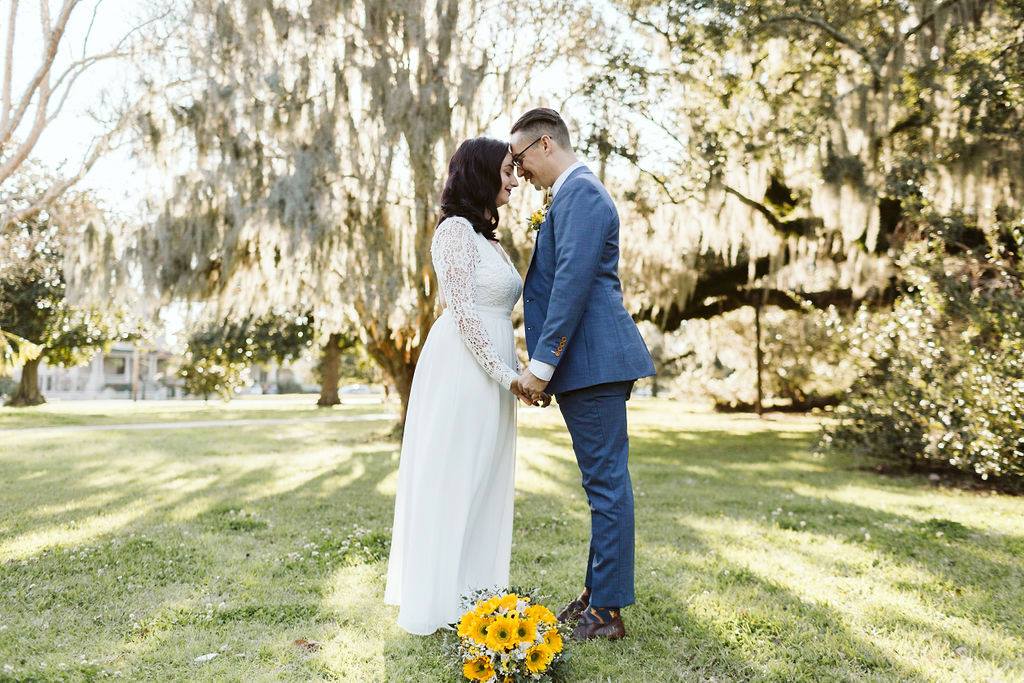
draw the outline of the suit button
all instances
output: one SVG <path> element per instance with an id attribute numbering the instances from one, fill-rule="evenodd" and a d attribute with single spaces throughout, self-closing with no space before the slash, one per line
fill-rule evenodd
<path id="1" fill-rule="evenodd" d="M 532 331 L 532 326 L 527 326 L 527 328 L 526 328 L 528 331 Z"/>
<path id="2" fill-rule="evenodd" d="M 527 298 L 525 300 L 526 303 L 531 303 L 533 299 Z"/>

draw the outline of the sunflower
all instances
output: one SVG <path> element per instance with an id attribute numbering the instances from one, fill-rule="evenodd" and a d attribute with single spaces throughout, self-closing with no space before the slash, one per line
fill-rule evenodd
<path id="1" fill-rule="evenodd" d="M 546 607 L 542 605 L 533 605 L 525 609 L 526 617 L 533 620 L 553 624 L 557 623 L 557 620 L 554 614 Z"/>
<path id="2" fill-rule="evenodd" d="M 477 617 L 473 625 L 473 630 L 467 635 L 476 642 L 482 645 L 486 645 L 488 637 L 488 628 L 493 620 L 488 618 Z"/>
<path id="3" fill-rule="evenodd" d="M 497 651 L 506 651 L 512 649 L 516 644 L 516 638 L 515 634 L 518 626 L 517 620 L 510 619 L 506 617 L 497 617 L 487 628 L 487 646 L 491 649 Z"/>
<path id="4" fill-rule="evenodd" d="M 482 619 L 473 612 L 469 611 L 462 616 L 458 624 L 457 632 L 460 637 L 472 637 L 476 630 L 477 623 Z"/>
<path id="5" fill-rule="evenodd" d="M 494 676 L 494 669 L 491 661 L 489 657 L 478 657 L 464 664 L 463 671 L 465 677 L 470 680 L 486 681 Z"/>
<path id="6" fill-rule="evenodd" d="M 518 620 L 515 632 L 516 639 L 521 643 L 531 643 L 536 639 L 537 633 L 537 621 L 530 619 Z"/>
<path id="7" fill-rule="evenodd" d="M 519 598 L 515 593 L 509 593 L 499 599 L 498 607 L 507 611 L 511 611 L 516 610 L 518 604 Z"/>
<path id="8" fill-rule="evenodd" d="M 494 610 L 498 608 L 499 598 L 496 596 L 487 600 L 483 600 L 477 603 L 474 611 L 479 616 L 487 616 L 494 612 Z"/>
<path id="9" fill-rule="evenodd" d="M 552 629 L 544 634 L 544 644 L 548 646 L 555 655 L 563 650 L 563 641 L 560 633 L 556 629 Z"/>
<path id="10" fill-rule="evenodd" d="M 544 644 L 539 644 L 527 650 L 526 657 L 526 665 L 529 671 L 533 673 L 540 673 L 544 671 L 553 658 L 553 654 L 550 648 Z"/>

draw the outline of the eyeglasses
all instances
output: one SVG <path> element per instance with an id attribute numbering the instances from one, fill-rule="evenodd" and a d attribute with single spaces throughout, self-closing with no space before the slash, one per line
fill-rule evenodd
<path id="1" fill-rule="evenodd" d="M 520 152 L 512 155 L 512 162 L 515 168 L 522 168 L 522 160 L 527 151 L 535 144 L 545 137 L 544 134 L 536 139 Z M 509 152 L 512 153 L 512 148 L 509 144 Z"/>

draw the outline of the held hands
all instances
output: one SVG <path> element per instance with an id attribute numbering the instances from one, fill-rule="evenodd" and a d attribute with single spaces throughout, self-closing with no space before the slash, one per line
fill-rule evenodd
<path id="1" fill-rule="evenodd" d="M 512 390 L 515 395 L 527 405 L 539 405 L 542 407 L 550 406 L 551 396 L 545 393 L 548 382 L 539 379 L 535 376 L 527 369 L 522 373 L 518 379 L 513 381 L 512 386 Z"/>
<path id="2" fill-rule="evenodd" d="M 537 406 L 544 408 L 548 407 L 551 402 L 551 396 L 541 391 L 536 394 L 528 393 L 524 390 L 521 383 L 522 377 L 512 380 L 510 389 L 514 395 L 526 405 Z"/>

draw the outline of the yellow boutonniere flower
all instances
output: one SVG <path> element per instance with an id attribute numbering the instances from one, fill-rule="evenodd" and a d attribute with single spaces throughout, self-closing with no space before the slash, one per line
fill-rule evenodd
<path id="1" fill-rule="evenodd" d="M 544 204 L 542 207 L 531 214 L 528 220 L 528 227 L 530 231 L 535 231 L 539 229 L 545 218 L 551 203 L 551 198 L 549 192 L 545 196 Z"/>

